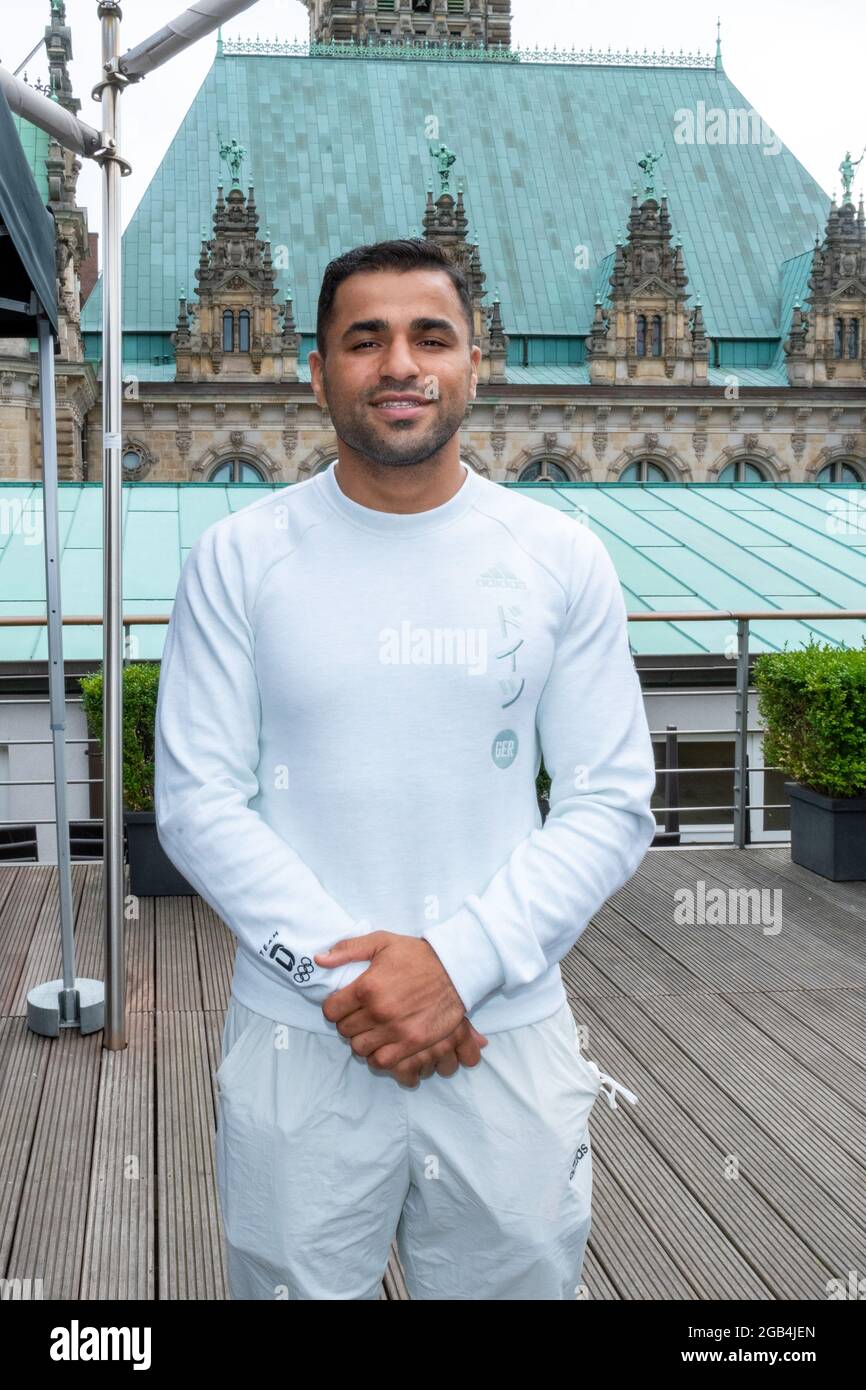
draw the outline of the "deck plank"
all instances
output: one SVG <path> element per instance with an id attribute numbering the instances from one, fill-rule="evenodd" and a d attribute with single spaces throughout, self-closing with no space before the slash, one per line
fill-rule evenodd
<path id="1" fill-rule="evenodd" d="M 741 851 L 716 846 L 650 851 L 634 878 L 604 905 L 561 964 L 564 984 L 589 1057 L 639 1096 L 637 1107 L 622 1100 L 614 1113 L 600 1097 L 590 1115 L 594 1179 L 593 1219 L 581 1293 L 602 1300 L 824 1299 L 827 1281 L 866 1266 L 866 884 L 833 884 L 791 863 L 787 845 Z M 44 1298 L 225 1300 L 225 1254 L 215 1183 L 216 1072 L 234 962 L 235 938 L 209 905 L 197 896 L 126 899 L 128 1047 L 109 1053 L 100 1034 L 42 1039 L 25 1027 L 27 989 L 60 973 L 56 867 L 0 864 L 0 1248 L 0 1269 L 7 1278 L 42 1278 Z M 782 931 L 770 934 L 748 919 L 712 923 L 675 919 L 674 905 L 698 887 L 778 892 Z M 72 866 L 77 974 L 103 978 L 102 864 L 81 862 Z M 379 1293 L 384 1302 L 409 1299 L 395 1243 Z"/>

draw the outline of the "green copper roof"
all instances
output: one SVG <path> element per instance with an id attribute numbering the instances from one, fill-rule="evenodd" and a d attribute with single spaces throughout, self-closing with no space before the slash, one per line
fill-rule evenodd
<path id="1" fill-rule="evenodd" d="M 278 301 L 290 285 L 299 332 L 312 332 L 321 277 L 328 260 L 359 243 L 420 233 L 429 180 L 439 193 L 425 125 L 433 112 L 439 120 L 438 138 L 457 154 L 450 187 L 462 180 L 470 237 L 478 242 L 489 294 L 499 287 L 505 333 L 561 335 L 589 332 L 603 262 L 626 226 L 633 186 L 644 187 L 638 161 L 647 150 L 665 150 L 655 172 L 655 190 L 667 192 L 674 235 L 682 238 L 690 294 L 701 296 L 708 334 L 728 338 L 777 338 L 789 325 L 780 322 L 780 265 L 812 247 L 816 225 L 824 226 L 830 200 L 788 149 L 759 143 L 677 143 L 680 111 L 749 110 L 750 105 L 723 71 L 705 68 L 289 56 L 224 55 L 215 60 L 124 235 L 123 326 L 128 331 L 168 331 L 175 326 L 179 288 L 194 285 L 202 222 L 210 226 L 217 183 L 229 181 L 219 154 L 219 139 L 236 138 L 247 151 L 240 180 L 254 183 L 262 233 L 287 249 L 287 266 L 279 268 Z M 102 288 L 98 284 L 84 309 L 83 328 L 98 330 Z M 148 92 L 129 91 L 127 119 L 146 119 Z M 576 269 L 577 247 L 587 247 L 588 269 Z"/>
<path id="2" fill-rule="evenodd" d="M 552 505 L 590 526 L 602 538 L 617 568 L 629 612 L 719 609 L 794 609 L 863 608 L 866 589 L 866 485 L 769 484 L 765 485 L 683 484 L 650 485 L 612 484 L 522 485 L 516 489 L 541 505 Z M 139 484 L 123 486 L 124 612 L 132 614 L 170 614 L 182 565 L 196 537 L 211 523 L 286 485 Z M 45 570 L 41 536 L 41 489 L 27 483 L 0 483 L 0 576 L 0 616 L 45 615 Z M 63 615 L 100 613 L 102 606 L 102 490 L 100 484 L 59 485 Z M 630 638 L 636 654 L 722 653 L 734 623 L 631 623 Z M 753 622 L 751 649 L 758 651 L 800 646 L 814 632 L 817 638 L 856 648 L 866 634 L 866 624 L 855 620 Z M 0 660 L 46 660 L 46 629 L 0 628 Z M 69 660 L 100 660 L 102 639 L 99 627 L 66 627 L 63 652 Z M 162 655 L 165 627 L 132 627 L 141 657 L 155 659 Z"/>
<path id="3" fill-rule="evenodd" d="M 781 365 L 768 367 L 744 367 L 737 365 L 722 367 L 707 367 L 708 384 L 715 386 L 726 386 L 732 378 L 736 378 L 739 385 L 750 386 L 788 387 L 789 383 L 784 365 L 784 356 Z"/>
<path id="4" fill-rule="evenodd" d="M 813 248 L 797 256 L 793 257 L 783 263 L 780 269 L 781 285 L 781 312 L 785 333 L 780 339 L 773 364 L 786 379 L 784 345 L 786 334 L 789 328 L 795 302 L 799 301 L 804 313 L 808 310 L 809 289 L 808 282 L 811 275 L 813 256 Z"/>
<path id="5" fill-rule="evenodd" d="M 19 116 L 13 114 L 13 121 L 18 132 L 27 161 L 33 173 L 37 187 L 45 202 L 48 201 L 49 193 L 47 171 L 45 161 L 48 155 L 49 143 L 48 133 Z"/>

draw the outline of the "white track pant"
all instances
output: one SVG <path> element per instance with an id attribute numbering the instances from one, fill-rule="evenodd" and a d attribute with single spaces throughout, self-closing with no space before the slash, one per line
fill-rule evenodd
<path id="1" fill-rule="evenodd" d="M 445 1078 L 435 1073 L 412 1088 L 370 1068 L 345 1039 L 275 1023 L 231 998 L 223 1031 L 221 1064 L 216 1074 L 220 1096 L 216 1141 L 216 1175 L 228 1256 L 228 1284 L 232 1299 L 376 1300 L 395 1231 L 411 1298 L 423 1300 L 558 1300 L 582 1297 L 581 1272 L 591 1221 L 592 1165 L 588 1117 L 600 1089 L 615 1110 L 617 1089 L 633 1102 L 638 1099 L 582 1056 L 569 1004 L 541 1022 L 491 1034 L 478 1065 Z"/>

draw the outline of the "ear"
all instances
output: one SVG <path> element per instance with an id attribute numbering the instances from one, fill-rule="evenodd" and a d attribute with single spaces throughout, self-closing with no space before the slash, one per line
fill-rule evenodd
<path id="1" fill-rule="evenodd" d="M 310 374 L 311 384 L 317 403 L 321 406 L 325 405 L 322 396 L 322 376 L 323 366 L 322 359 L 317 350 L 311 350 L 308 356 L 308 360 L 310 368 Z"/>

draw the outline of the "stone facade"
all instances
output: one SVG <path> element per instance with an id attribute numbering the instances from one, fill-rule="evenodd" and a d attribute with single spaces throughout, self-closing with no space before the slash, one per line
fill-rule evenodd
<path id="1" fill-rule="evenodd" d="M 511 46 L 511 0 L 366 0 L 305 0 L 310 19 L 310 39 L 316 42 L 344 42 L 377 43 L 409 40 L 434 42 L 462 42 L 487 46 Z"/>
<path id="2" fill-rule="evenodd" d="M 726 465 L 740 460 L 760 466 L 770 481 L 812 483 L 825 465 L 845 461 L 866 479 L 866 408 L 863 401 L 810 403 L 800 392 L 749 391 L 727 400 L 723 388 L 649 402 L 625 391 L 615 402 L 592 388 L 571 388 L 539 400 L 540 390 L 511 389 L 505 402 L 479 386 L 478 397 L 469 407 L 461 434 L 461 455 L 482 474 L 498 481 L 518 481 L 534 465 L 547 461 L 563 471 L 552 475 L 574 481 L 615 482 L 629 464 L 644 459 L 661 467 L 672 481 L 714 482 Z M 266 481 L 288 483 L 309 476 L 336 456 L 336 436 L 306 385 L 300 399 L 286 399 L 286 391 L 263 394 L 204 385 L 184 397 L 174 383 L 142 383 L 140 399 L 124 402 L 124 446 L 143 458 L 135 477 L 155 481 L 206 480 L 218 465 L 234 458 L 256 465 Z M 102 475 L 99 431 L 92 429 L 87 478 L 96 481 Z"/>

